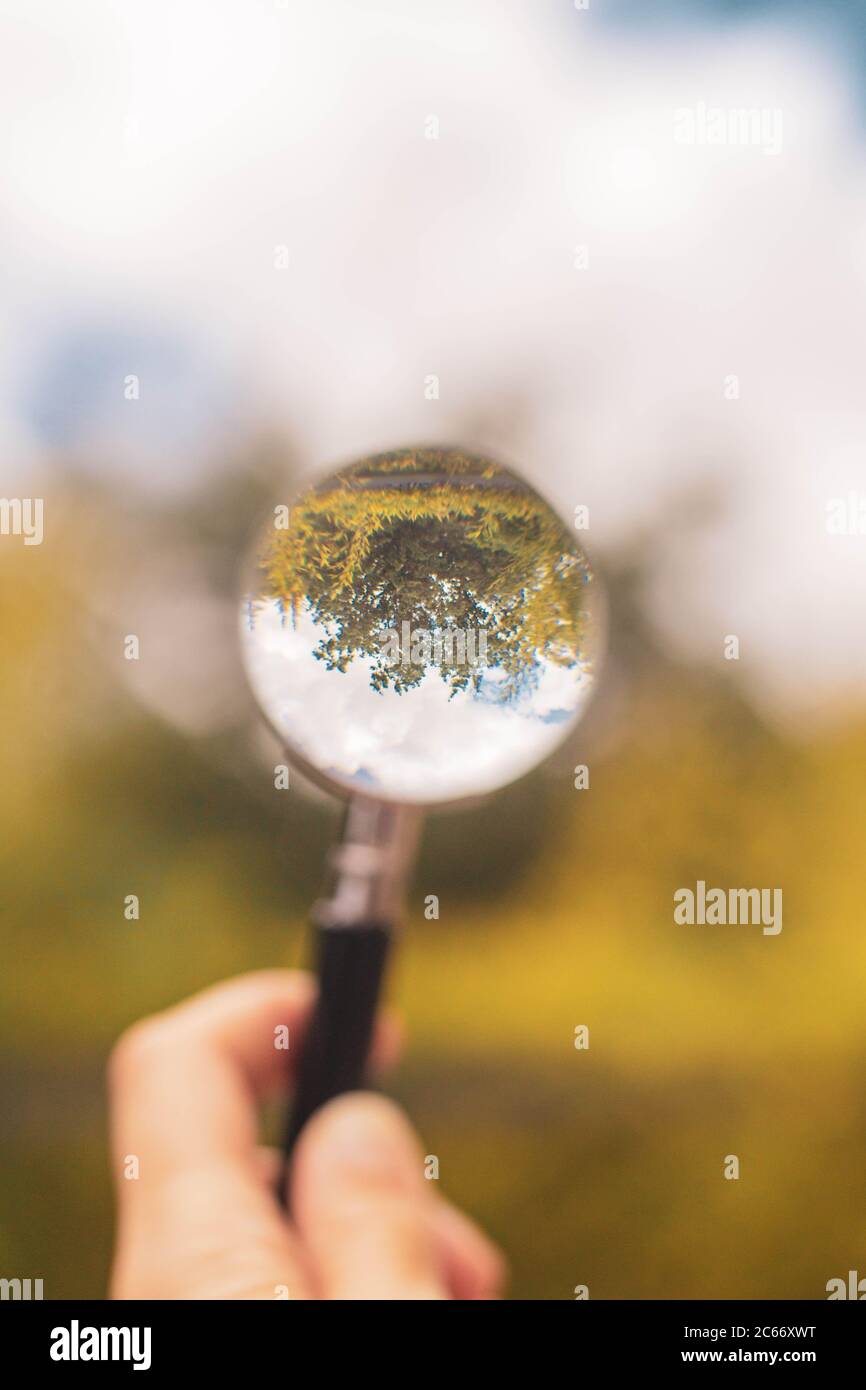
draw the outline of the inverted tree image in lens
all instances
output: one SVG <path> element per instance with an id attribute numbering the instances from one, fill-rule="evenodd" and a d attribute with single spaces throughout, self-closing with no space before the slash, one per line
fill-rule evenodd
<path id="1" fill-rule="evenodd" d="M 423 804 L 483 794 L 513 781 L 553 749 L 581 715 L 596 676 L 603 604 L 599 584 L 575 535 L 538 494 L 509 469 L 459 450 L 410 449 L 377 455 L 340 470 L 301 494 L 289 509 L 277 508 L 255 544 L 250 583 L 241 605 L 242 648 L 248 676 L 259 703 L 290 751 L 341 789 Z"/>

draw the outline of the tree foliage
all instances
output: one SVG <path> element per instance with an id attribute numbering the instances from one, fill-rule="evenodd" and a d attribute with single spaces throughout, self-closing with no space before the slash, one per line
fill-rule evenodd
<path id="1" fill-rule="evenodd" d="M 304 606 L 326 630 L 314 654 L 332 669 L 344 671 L 359 654 L 371 658 L 371 684 L 377 691 L 390 687 L 400 693 L 418 684 L 428 668 L 421 662 L 393 664 L 382 655 L 383 635 L 403 625 L 440 634 L 452 630 L 487 634 L 486 666 L 467 666 L 445 658 L 438 669 L 453 694 L 470 686 L 480 691 L 486 670 L 499 671 L 500 678 L 484 686 L 489 698 L 512 699 L 536 679 L 542 660 L 570 668 L 580 660 L 589 567 L 558 517 L 537 494 L 499 466 L 455 451 L 418 450 L 378 456 L 341 472 L 305 494 L 291 510 L 289 527 L 269 533 L 260 553 L 262 584 L 258 599 L 278 600 L 293 623 Z"/>

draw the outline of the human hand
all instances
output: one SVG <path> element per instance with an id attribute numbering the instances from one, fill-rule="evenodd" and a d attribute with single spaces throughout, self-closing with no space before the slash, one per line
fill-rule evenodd
<path id="1" fill-rule="evenodd" d="M 310 1013 L 316 987 L 309 976 L 291 971 L 264 971 L 221 984 L 164 1013 L 134 1025 L 119 1041 L 110 1064 L 112 1151 L 117 1183 L 118 1224 L 110 1296 L 121 1299 L 481 1299 L 497 1297 L 505 1269 L 499 1252 L 470 1220 L 434 1192 L 423 1174 L 422 1150 L 402 1112 L 389 1100 L 367 1093 L 353 1093 L 328 1103 L 305 1127 L 293 1155 L 289 1217 L 274 1195 L 281 1157 L 257 1143 L 257 1101 L 285 1089 L 287 1066 Z M 380 1020 L 372 1057 L 374 1067 L 387 1065 L 398 1051 L 395 1026 Z M 275 1029 L 287 1024 L 293 1049 L 287 1053 L 274 1047 Z"/>

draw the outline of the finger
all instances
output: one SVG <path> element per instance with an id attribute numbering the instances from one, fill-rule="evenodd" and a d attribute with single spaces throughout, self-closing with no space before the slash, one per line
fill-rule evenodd
<path id="1" fill-rule="evenodd" d="M 271 1146 L 259 1146 L 256 1151 L 256 1165 L 262 1183 L 266 1186 L 275 1187 L 280 1178 L 285 1161 L 284 1156 L 278 1148 Z"/>
<path id="2" fill-rule="evenodd" d="M 434 1196 L 430 1204 L 430 1219 L 434 1238 L 445 1279 L 455 1300 L 488 1300 L 500 1297 L 507 1279 L 507 1264 L 501 1251 L 471 1219 L 446 1199 Z M 258 1159 L 263 1180 L 270 1186 L 278 1181 L 285 1159 L 277 1148 L 259 1147 Z"/>
<path id="3" fill-rule="evenodd" d="M 247 1164 L 257 1131 L 256 1101 L 285 1086 L 298 1054 L 315 995 L 315 986 L 309 975 L 292 971 L 261 971 L 212 987 L 185 1003 L 135 1025 L 117 1044 L 109 1068 L 114 1156 L 139 1155 L 141 1172 L 154 1181 L 164 1172 L 176 1174 L 180 1166 L 197 1167 L 217 1161 Z M 395 1024 L 385 1018 L 377 1029 L 373 1058 L 388 1064 L 400 1044 Z"/>
<path id="4" fill-rule="evenodd" d="M 286 1288 L 289 1297 L 308 1297 L 305 1257 L 263 1178 L 256 1150 L 256 1100 L 285 1082 L 316 993 L 310 978 L 295 971 L 259 972 L 207 990 L 193 1000 L 135 1026 L 116 1047 L 110 1067 L 112 1139 L 119 1205 L 119 1257 L 114 1276 L 114 1290 L 133 1287 L 139 1296 L 185 1297 L 184 1287 L 197 1288 L 196 1296 L 276 1296 L 275 1287 Z M 394 1029 L 385 1029 L 380 1053 L 394 1054 Z M 153 1252 L 162 1250 L 163 1256 L 151 1270 Z M 142 1268 L 148 1293 L 142 1293 Z M 288 1039 L 288 1051 L 277 1044 Z"/>
<path id="5" fill-rule="evenodd" d="M 266 972 L 221 985 L 176 1008 L 133 1027 L 117 1045 L 110 1066 L 112 1141 L 118 1190 L 118 1253 L 111 1282 L 114 1297 L 275 1297 L 274 1289 L 285 1288 L 291 1298 L 309 1296 L 309 1283 L 299 1242 L 275 1213 L 273 1197 L 262 1181 L 256 1158 L 256 1102 L 285 1067 L 285 1054 L 274 1047 L 275 1028 L 299 1029 L 310 1009 L 312 990 L 308 978 L 293 972 Z"/>
<path id="6" fill-rule="evenodd" d="M 423 1175 L 423 1154 L 403 1114 L 389 1100 L 366 1093 L 353 1093 L 330 1102 L 314 1115 L 300 1136 L 292 1164 L 291 1193 L 293 1216 L 312 1263 L 320 1297 L 328 1299 L 375 1300 L 445 1299 L 450 1295 L 433 1229 L 432 1196 Z"/>
<path id="7" fill-rule="evenodd" d="M 313 995 L 310 978 L 296 972 L 261 972 L 210 989 L 190 1001 L 137 1024 L 124 1035 L 113 1052 L 109 1070 L 114 1155 L 137 1154 L 142 1178 L 151 1182 L 181 1166 L 202 1165 L 218 1160 L 247 1161 L 256 1133 L 255 1099 L 270 1090 L 285 1073 L 287 1051 L 273 1045 L 283 1037 L 275 1029 L 286 1028 L 289 1046 L 308 1015 Z"/>
<path id="8" fill-rule="evenodd" d="M 440 1197 L 433 1200 L 432 1222 L 434 1235 L 452 1297 L 459 1300 L 488 1300 L 500 1297 L 506 1281 L 507 1267 L 503 1254 L 472 1220 L 449 1202 Z"/>

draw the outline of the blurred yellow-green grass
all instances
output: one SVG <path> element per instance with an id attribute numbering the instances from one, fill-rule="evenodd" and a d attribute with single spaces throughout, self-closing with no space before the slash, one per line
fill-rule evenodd
<path id="1" fill-rule="evenodd" d="M 629 695 L 614 735 L 595 740 L 592 724 L 567 756 L 485 806 L 430 822 L 390 991 L 409 1024 L 406 1054 L 389 1087 L 406 1105 L 440 1167 L 440 1186 L 488 1227 L 509 1253 L 514 1296 L 567 1299 L 584 1283 L 593 1298 L 824 1298 L 826 1281 L 866 1260 L 866 937 L 865 710 L 856 708 L 799 742 L 765 725 L 726 676 L 677 666 L 646 636 L 630 586 L 614 587 L 615 668 Z M 213 981 L 255 967 L 304 961 L 306 908 L 316 893 L 334 814 L 295 793 L 278 793 L 240 728 L 209 739 L 185 737 L 136 704 L 106 652 L 122 635 L 102 628 L 87 595 L 120 581 L 121 548 L 104 541 L 105 515 L 70 507 L 77 524 L 36 551 L 5 547 L 0 558 L 0 637 L 5 655 L 0 710 L 4 735 L 0 846 L 3 910 L 3 1086 L 0 1257 L 4 1273 L 44 1278 L 46 1297 L 102 1297 L 112 1233 L 103 1090 L 105 1056 L 124 1025 Z M 717 885 L 782 887 L 785 925 L 777 938 L 753 926 L 675 927 L 671 895 L 700 878 Z M 573 790 L 574 762 L 591 765 L 590 790 Z M 124 920 L 123 897 L 140 895 L 141 921 Z M 740 1156 L 740 1181 L 723 1179 L 725 1155 Z M 425 921 L 424 898 L 439 895 L 440 920 Z M 590 1027 L 589 1051 L 573 1048 L 576 1025 Z"/>

